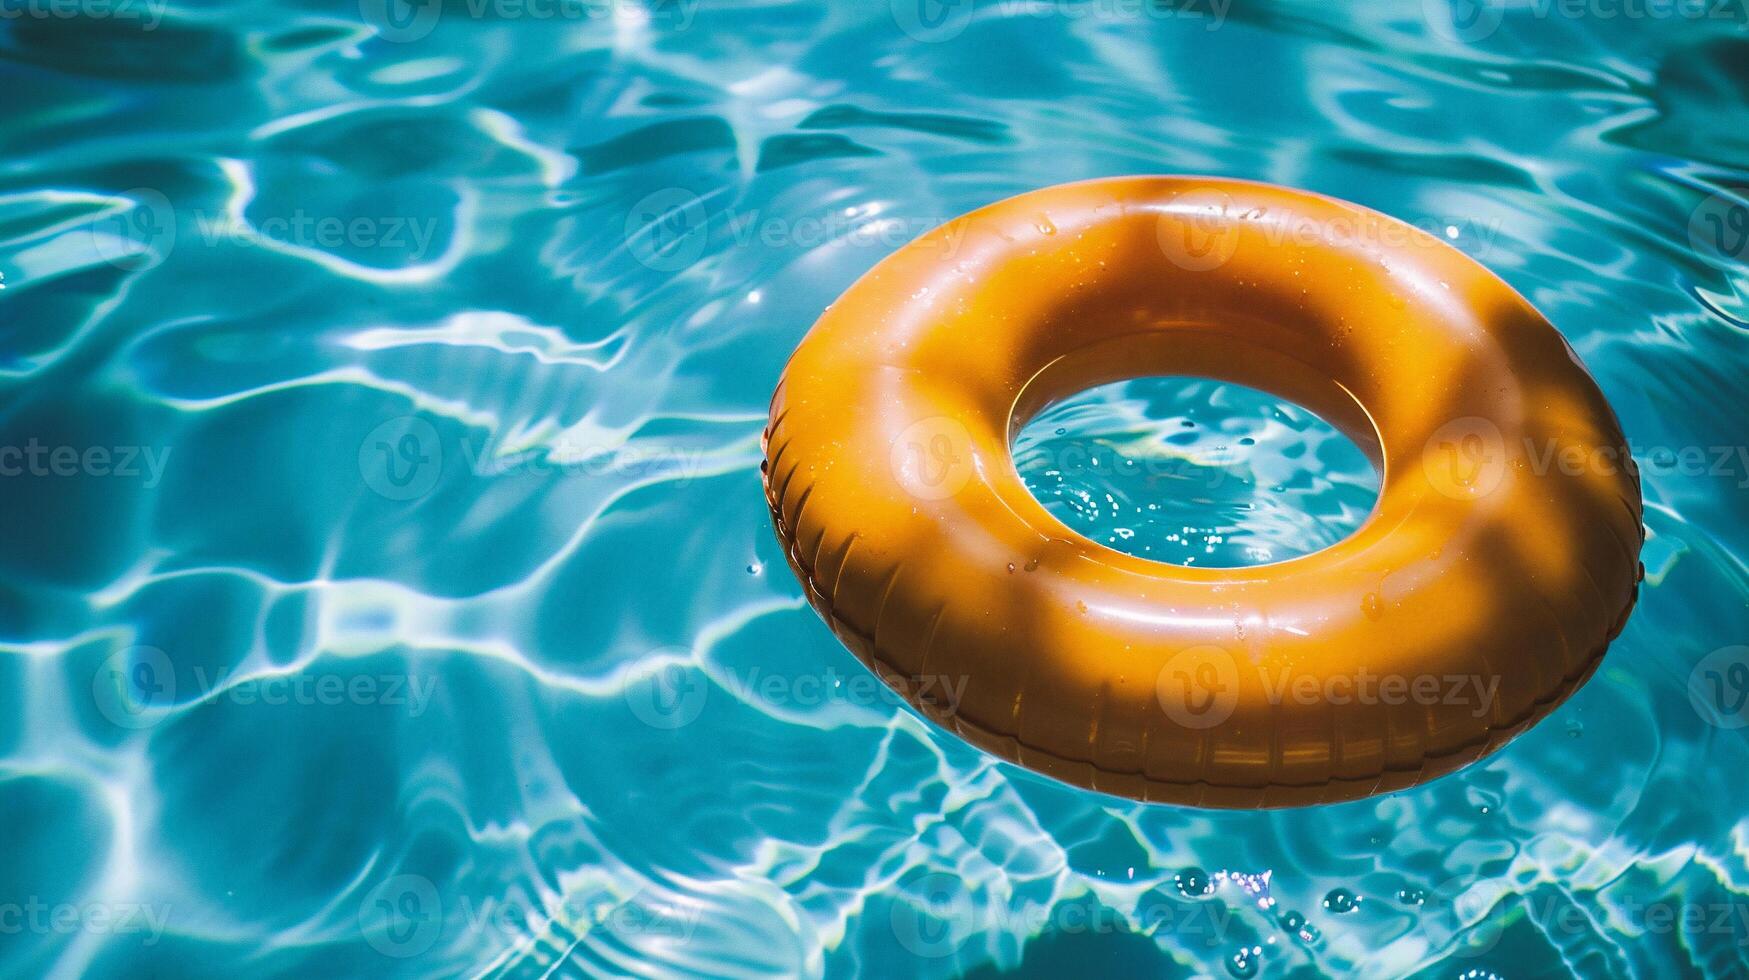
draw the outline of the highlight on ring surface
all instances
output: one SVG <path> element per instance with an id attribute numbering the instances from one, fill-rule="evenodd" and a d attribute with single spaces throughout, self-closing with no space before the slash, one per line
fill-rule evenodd
<path id="1" fill-rule="evenodd" d="M 1573 351 L 1535 308 L 1477 262 L 1412 226 L 1345 202 L 1266 184 L 1184 177 L 1132 177 L 1081 182 L 1019 195 L 954 220 L 886 258 L 838 299 L 799 344 L 775 392 L 765 437 L 764 486 L 778 535 L 809 599 L 847 648 L 937 722 L 996 755 L 1068 782 L 1138 799 L 1237 809 L 1358 799 L 1427 781 L 1491 753 L 1543 717 L 1589 678 L 1632 609 L 1640 576 L 1642 498 L 1616 417 Z M 1049 404 L 1092 386 L 1149 374 L 1200 375 L 1260 388 L 1308 407 L 1354 439 L 1381 472 L 1379 499 L 1363 526 L 1333 546 L 1271 565 L 1223 569 L 1170 566 L 1114 551 L 1074 533 L 1027 492 L 1009 454 L 1015 433 Z M 1535 465 L 1538 446 L 1626 465 L 1570 468 Z M 944 704 L 913 678 L 963 677 L 956 703 Z"/>

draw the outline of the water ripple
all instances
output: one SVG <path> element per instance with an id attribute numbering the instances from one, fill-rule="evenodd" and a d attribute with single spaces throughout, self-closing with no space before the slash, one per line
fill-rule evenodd
<path id="1" fill-rule="evenodd" d="M 0 193 L 0 448 L 41 449 L 43 464 L 0 481 L 0 805 L 14 857 L 0 874 L 0 924 L 25 923 L 0 949 L 0 972 L 28 975 L 1068 975 L 1072 974 L 1466 976 L 1742 975 L 1749 909 L 1748 747 L 1705 703 L 1749 634 L 1749 450 L 1744 450 L 1749 158 L 1742 20 L 1568 16 L 1558 5 L 1488 4 L 1468 28 L 1435 3 L 979 3 L 920 8 L 896 4 L 444 2 L 387 17 L 394 5 L 135 3 L 0 20 L 0 73 L 13 100 Z M 1139 804 L 1078 791 L 992 760 L 914 714 L 851 657 L 804 604 L 770 528 L 758 487 L 759 432 L 774 379 L 809 323 L 854 279 L 909 238 L 994 199 L 1061 180 L 1171 170 L 1279 181 L 1354 200 L 1436 232 L 1496 270 L 1547 313 L 1599 380 L 1634 444 L 1649 504 L 1641 605 L 1594 681 L 1555 715 L 1485 763 L 1407 793 L 1308 811 L 1225 814 Z M 1264 534 L 1303 548 L 1337 536 L 1366 477 L 1301 428 L 1269 422 L 1246 473 L 1269 486 L 1291 445 L 1323 461 L 1300 490 L 1331 509 L 1260 505 Z M 1212 420 L 1176 452 L 1202 472 L 1233 419 Z M 1122 495 L 1068 499 L 1097 538 Z M 1260 501 L 1203 495 L 1207 528 Z M 70 476 L 47 461 L 58 447 L 79 453 Z"/>

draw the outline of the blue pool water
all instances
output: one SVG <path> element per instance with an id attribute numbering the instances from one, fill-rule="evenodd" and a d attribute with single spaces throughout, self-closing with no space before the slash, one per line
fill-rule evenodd
<path id="1" fill-rule="evenodd" d="M 1749 396 L 1749 36 L 1741 3 L 1319 2 L 575 2 L 0 0 L 0 466 L 0 974 L 22 976 L 1122 976 L 1733 977 L 1749 972 L 1749 569 Z M 1155 171 L 1273 180 L 1357 201 L 1439 234 L 1502 274 L 1566 334 L 1616 408 L 1643 467 L 1648 539 L 1640 606 L 1594 680 L 1543 724 L 1482 764 L 1407 793 L 1307 811 L 1213 813 L 1100 797 L 997 762 L 929 724 L 877 686 L 807 608 L 778 551 L 758 484 L 759 434 L 777 372 L 810 323 L 857 276 L 910 237 L 993 199 L 1065 180 Z M 1215 494 L 1119 488 L 1130 507 L 1164 493 L 1170 513 L 1076 516 L 1089 537 L 1150 533 L 1166 557 L 1242 563 L 1316 546 L 1372 493 L 1365 466 L 1208 383 L 1166 403 L 1119 391 L 1132 434 L 1188 420 L 1257 439 Z M 1074 516 L 1073 486 L 1039 472 L 1033 489 Z"/>
<path id="2" fill-rule="evenodd" d="M 1248 387 L 1195 378 L 1139 378 L 1081 392 L 1052 405 L 1024 427 L 1012 447 L 1016 468 L 1030 490 L 1066 525 L 1113 549 L 1159 561 L 1206 567 L 1235 567 L 1270 563 L 1312 552 L 1338 542 L 1363 524 L 1378 495 L 1379 477 L 1361 449 L 1327 422 L 1302 407 Z"/>

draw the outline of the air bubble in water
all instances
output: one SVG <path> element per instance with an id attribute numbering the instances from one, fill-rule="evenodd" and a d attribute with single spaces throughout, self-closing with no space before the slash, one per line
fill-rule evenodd
<path id="1" fill-rule="evenodd" d="M 1190 866 L 1177 873 L 1174 877 L 1174 882 L 1179 892 L 1186 897 L 1195 898 L 1205 897 L 1212 893 L 1213 886 L 1206 872 L 1200 867 Z"/>
<path id="2" fill-rule="evenodd" d="M 1260 970 L 1262 949 L 1260 946 L 1242 947 L 1230 955 L 1226 961 L 1227 970 L 1234 977 L 1243 980 L 1256 976 Z"/>
<path id="3" fill-rule="evenodd" d="M 1345 914 L 1356 911 L 1362 899 L 1348 889 L 1339 887 L 1330 891 L 1324 898 L 1323 903 L 1324 908 L 1335 914 Z"/>

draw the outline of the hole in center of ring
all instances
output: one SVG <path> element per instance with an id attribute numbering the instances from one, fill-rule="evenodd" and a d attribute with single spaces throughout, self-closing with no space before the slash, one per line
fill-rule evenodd
<path id="1" fill-rule="evenodd" d="M 1015 465 L 1029 492 L 1064 524 L 1093 541 L 1134 556 L 1185 566 L 1224 568 L 1269 564 L 1318 551 L 1349 536 L 1365 522 L 1379 494 L 1379 475 L 1359 445 L 1308 409 L 1255 388 L 1199 377 L 1143 377 L 1083 390 L 1048 407 L 1020 429 L 1011 448 Z"/>

